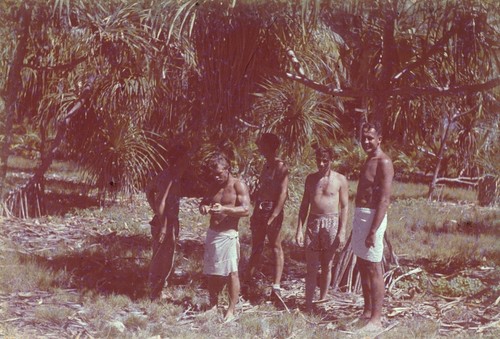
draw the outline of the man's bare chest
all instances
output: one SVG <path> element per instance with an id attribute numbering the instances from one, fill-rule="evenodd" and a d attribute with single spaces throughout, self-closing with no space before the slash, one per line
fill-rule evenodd
<path id="1" fill-rule="evenodd" d="M 360 181 L 365 180 L 369 182 L 373 182 L 376 180 L 378 167 L 378 159 L 372 159 L 367 161 L 366 161 L 361 170 L 360 177 Z"/>
<path id="2" fill-rule="evenodd" d="M 322 178 L 316 182 L 312 184 L 312 192 L 313 196 L 333 196 L 337 194 L 339 190 L 339 186 L 337 182 L 331 178 L 325 177 L 327 178 Z"/>
<path id="3" fill-rule="evenodd" d="M 219 203 L 223 205 L 234 205 L 236 201 L 236 194 L 233 190 L 225 189 L 221 189 L 213 196 L 212 201 L 214 203 Z"/>

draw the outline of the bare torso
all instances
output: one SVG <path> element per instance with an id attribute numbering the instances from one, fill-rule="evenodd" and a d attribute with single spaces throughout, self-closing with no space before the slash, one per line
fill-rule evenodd
<path id="1" fill-rule="evenodd" d="M 340 174 L 330 170 L 328 175 L 321 177 L 317 172 L 308 176 L 306 183 L 308 186 L 310 206 L 310 214 L 325 214 L 338 213 L 339 209 L 339 194 L 341 183 L 339 179 Z"/>
<path id="2" fill-rule="evenodd" d="M 164 211 L 168 217 L 173 217 L 177 218 L 179 213 L 180 189 L 178 179 L 173 171 L 169 169 L 166 169 L 161 172 L 148 184 L 147 191 L 148 200 L 156 213 L 159 212 Z"/>
<path id="3" fill-rule="evenodd" d="M 381 169 L 383 161 L 387 161 L 391 162 L 390 158 L 385 153 L 381 152 L 378 155 L 368 158 L 363 165 L 360 174 L 355 203 L 357 207 L 363 207 L 372 209 L 376 209 L 380 201 L 381 197 L 383 174 Z"/>
<path id="4" fill-rule="evenodd" d="M 257 194 L 257 201 L 263 201 L 267 200 L 270 201 L 278 201 L 281 191 L 281 182 L 283 179 L 283 173 L 284 163 L 280 159 L 276 159 L 272 162 L 266 162 L 260 174 L 259 180 L 259 184 Z"/>
<path id="5" fill-rule="evenodd" d="M 237 198 L 237 192 L 235 188 L 235 184 L 239 181 L 236 178 L 230 177 L 225 186 L 215 191 L 213 196 L 205 201 L 211 205 L 216 204 L 220 204 L 223 206 L 227 206 L 234 207 L 240 205 Z M 239 217 L 224 215 L 226 214 L 212 214 L 210 220 L 210 228 L 216 231 L 223 231 L 231 229 L 237 230 L 238 228 Z"/>

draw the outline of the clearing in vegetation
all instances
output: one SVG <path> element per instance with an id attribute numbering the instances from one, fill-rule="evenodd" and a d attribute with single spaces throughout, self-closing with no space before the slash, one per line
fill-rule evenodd
<path id="1" fill-rule="evenodd" d="M 341 281 L 339 290 L 329 292 L 329 300 L 316 305 L 315 315 L 304 315 L 305 253 L 292 242 L 295 231 L 298 205 L 293 197 L 287 202 L 285 222 L 283 297 L 289 310 L 277 307 L 267 301 L 271 272 L 271 255 L 265 251 L 260 282 L 251 288 L 247 300 L 241 298 L 236 321 L 222 325 L 222 309 L 205 312 L 208 299 L 205 278 L 202 273 L 203 240 L 209 220 L 198 213 L 198 198 L 184 198 L 181 204 L 181 229 L 175 269 L 161 303 L 150 303 L 147 293 L 147 274 L 151 253 L 148 221 L 151 215 L 143 195 L 116 201 L 103 208 L 93 204 L 91 199 L 78 209 L 74 207 L 79 198 L 71 192 L 75 185 L 62 185 L 59 179 L 53 193 L 60 197 L 54 214 L 35 219 L 3 218 L 0 225 L 0 264 L 2 271 L 0 278 L 0 335 L 7 337 L 189 337 L 196 336 L 253 338 L 355 337 L 356 326 L 355 321 L 362 311 L 362 298 L 354 283 L 352 290 L 348 290 Z M 424 338 L 454 335 L 460 337 L 498 337 L 500 333 L 500 296 L 499 281 L 500 246 L 498 242 L 500 211 L 496 208 L 480 208 L 470 202 L 475 200 L 474 192 L 461 189 L 448 189 L 445 195 L 447 201 L 429 202 L 423 198 L 427 188 L 423 185 L 395 183 L 393 201 L 389 211 L 388 235 L 399 263 L 386 271 L 385 330 L 379 338 Z M 246 265 L 250 252 L 249 220 L 242 220 L 240 231 L 242 247 L 242 267 Z M 350 194 L 355 192 L 355 183 L 351 182 Z"/>

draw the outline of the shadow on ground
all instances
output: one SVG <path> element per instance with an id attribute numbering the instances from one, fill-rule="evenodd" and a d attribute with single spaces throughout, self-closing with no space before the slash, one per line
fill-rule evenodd
<path id="1" fill-rule="evenodd" d="M 150 238 L 142 235 L 119 235 L 114 232 L 103 236 L 89 238 L 85 249 L 51 257 L 46 257 L 38 255 L 34 257 L 38 264 L 55 272 L 66 272 L 66 280 L 56 282 L 62 286 L 53 286 L 60 288 L 73 288 L 78 290 L 82 293 L 89 292 L 104 295 L 124 295 L 133 300 L 148 298 L 148 273 L 151 250 Z M 203 254 L 203 244 L 198 241 L 187 240 L 179 242 L 177 247 L 175 272 L 170 277 L 168 283 L 169 287 L 187 285 L 191 284 L 204 285 L 204 278 L 200 270 L 195 267 L 190 267 L 190 262 L 202 260 Z M 25 255 L 24 260 L 33 260 L 33 256 Z M 181 304 L 186 302 L 179 300 Z"/>

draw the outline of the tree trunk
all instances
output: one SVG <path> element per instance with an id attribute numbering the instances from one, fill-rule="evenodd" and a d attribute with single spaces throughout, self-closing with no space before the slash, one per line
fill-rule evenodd
<path id="1" fill-rule="evenodd" d="M 429 186 L 428 197 L 429 200 L 431 200 L 433 194 L 436 187 L 438 175 L 440 170 L 446 144 L 450 128 L 451 125 L 453 120 L 452 119 L 448 119 L 448 121 L 443 138 L 441 139 L 441 143 L 439 151 L 437 157 L 437 163 L 434 172 L 432 180 Z"/>
<path id="2" fill-rule="evenodd" d="M 380 123 L 380 125 L 383 129 L 387 114 L 387 105 L 390 95 L 391 81 L 394 70 L 394 58 L 396 54 L 395 47 L 396 46 L 394 37 L 395 21 L 396 15 L 392 10 L 388 10 L 386 15 L 383 36 L 381 63 L 381 72 L 380 77 L 377 82 L 376 95 L 374 98 L 372 121 Z"/>
<path id="3" fill-rule="evenodd" d="M 500 204 L 500 191 L 499 187 L 500 179 L 492 175 L 487 175 L 479 181 L 478 190 L 478 201 L 480 206 L 494 206 Z"/>
<path id="4" fill-rule="evenodd" d="M 5 209 L 4 213 L 8 215 L 13 215 L 24 218 L 46 214 L 44 200 L 44 175 L 54 160 L 56 152 L 64 138 L 69 123 L 75 114 L 79 112 L 90 96 L 93 82 L 93 77 L 85 86 L 82 93 L 71 108 L 65 118 L 58 123 L 56 135 L 49 148 L 43 157 L 40 165 L 35 170 L 34 174 L 25 185 L 10 193 L 5 200 Z"/>
<path id="5" fill-rule="evenodd" d="M 6 107 L 4 127 L 3 133 L 4 139 L 1 149 L 0 158 L 0 200 L 5 192 L 5 188 L 7 169 L 7 163 L 9 155 L 12 138 L 13 123 L 15 115 L 17 111 L 18 99 L 18 93 L 22 84 L 21 73 L 25 57 L 27 53 L 29 34 L 29 29 L 31 21 L 31 9 L 27 3 L 20 7 L 19 18 L 19 30 L 17 36 L 18 40 L 8 75 L 5 90 L 5 99 Z"/>

